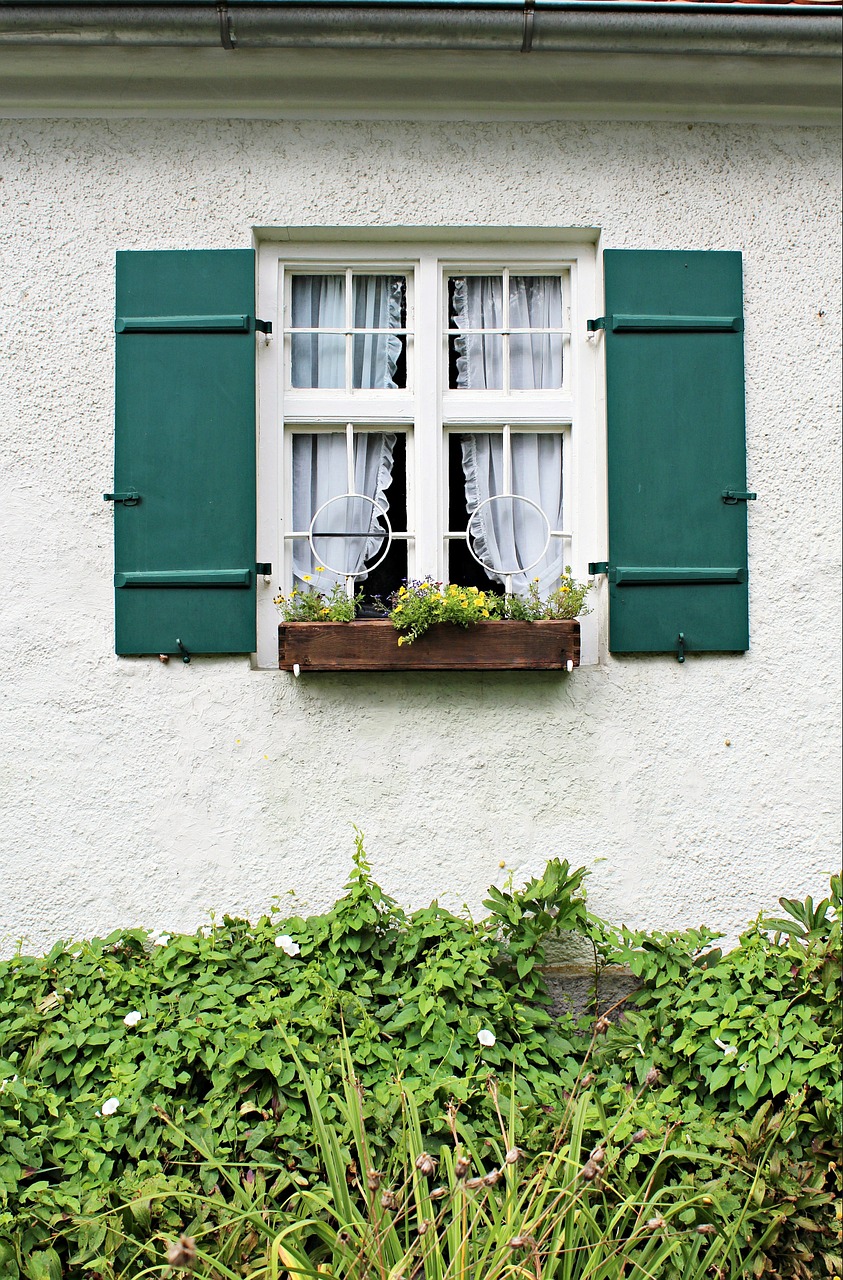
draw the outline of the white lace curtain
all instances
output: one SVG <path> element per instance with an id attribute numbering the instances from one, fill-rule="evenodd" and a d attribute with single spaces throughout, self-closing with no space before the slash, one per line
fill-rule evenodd
<path id="1" fill-rule="evenodd" d="M 337 498 L 317 518 L 313 534 L 317 556 L 305 539 L 296 539 L 293 544 L 293 566 L 295 585 L 301 589 L 305 575 L 313 579 L 313 585 L 326 592 L 351 573 L 361 582 L 366 576 L 365 565 L 383 551 L 385 526 L 370 502 L 358 497 L 344 497 L 349 491 L 347 437 L 343 432 L 297 434 L 293 435 L 293 525 L 296 530 L 308 530 L 314 516 L 325 503 Z M 391 482 L 395 433 L 362 432 L 355 434 L 353 449 L 353 492 L 374 499 L 382 510 L 388 510 L 386 492 Z M 338 537 L 331 534 L 350 534 L 355 536 Z"/>
<path id="2" fill-rule="evenodd" d="M 563 303 L 560 277 L 510 275 L 509 280 L 509 329 L 549 329 L 557 332 L 511 333 L 509 340 L 509 372 L 511 390 L 559 389 L 562 385 L 563 347 Z M 457 387 L 468 389 L 503 389 L 504 344 L 500 334 L 481 332 L 504 327 L 503 276 L 456 277 L 453 294 L 453 327 L 462 331 L 455 338 L 457 361 Z"/>
<path id="3" fill-rule="evenodd" d="M 295 530 L 308 530 L 315 515 L 325 503 L 353 491 L 388 511 L 386 492 L 391 482 L 395 434 L 382 432 L 358 432 L 353 440 L 353 480 L 350 484 L 346 433 L 334 432 L 293 435 L 293 522 Z M 293 562 L 295 585 L 301 587 L 307 574 L 324 592 L 353 573 L 360 582 L 366 578 L 365 565 L 383 551 L 385 527 L 371 503 L 360 498 L 345 497 L 332 503 L 318 518 L 313 530 L 317 556 L 305 540 L 294 541 Z M 296 387 L 336 389 L 346 387 L 346 337 L 344 333 L 292 333 L 292 384 Z M 292 328 L 345 329 L 345 275 L 312 275 L 292 278 Z M 393 329 L 400 328 L 403 278 L 380 275 L 357 275 L 353 276 L 352 327 L 360 329 Z M 395 389 L 394 377 L 403 342 L 398 334 L 369 332 L 352 336 L 352 387 L 370 389 Z M 340 533 L 356 536 L 329 536 Z"/>
<path id="4" fill-rule="evenodd" d="M 292 386 L 298 388 L 342 389 L 346 387 L 346 336 L 344 332 L 295 333 L 295 329 L 344 330 L 346 326 L 345 275 L 304 275 L 292 277 L 291 316 L 293 332 L 291 338 Z M 354 275 L 352 279 L 352 328 L 367 330 L 399 329 L 401 325 L 404 277 L 380 275 Z M 404 341 L 399 333 L 364 332 L 351 336 L 352 372 L 351 386 L 357 389 L 395 389 L 394 377 Z"/>
<path id="5" fill-rule="evenodd" d="M 468 514 L 479 511 L 472 524 L 475 549 L 493 578 L 505 584 L 508 570 L 526 568 L 511 574 L 512 591 L 523 594 L 535 578 L 543 595 L 553 589 L 564 568 L 565 550 L 562 540 L 554 537 L 542 555 L 548 525 L 530 504 L 501 500 L 479 508 L 489 498 L 504 494 L 504 441 L 502 433 L 478 433 L 463 437 L 462 456 Z M 559 277 L 509 276 L 509 328 L 555 328 L 559 332 L 511 334 L 509 341 L 510 385 L 515 390 L 562 387 L 562 297 Z M 563 521 L 562 436 L 556 433 L 511 432 L 511 493 L 531 500 L 545 513 L 551 529 L 561 529 Z M 468 389 L 499 389 L 503 387 L 503 342 L 499 335 L 465 331 L 456 337 L 457 387 Z M 456 279 L 454 289 L 454 327 L 469 331 L 503 327 L 503 278 L 490 276 Z"/>

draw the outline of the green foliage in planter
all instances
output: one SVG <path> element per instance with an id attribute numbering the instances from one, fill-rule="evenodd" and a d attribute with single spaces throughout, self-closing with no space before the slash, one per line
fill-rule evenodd
<path id="1" fill-rule="evenodd" d="M 44 958 L 18 956 L 0 965 L 0 1279 L 133 1276 L 153 1239 L 174 1238 L 190 1219 L 212 1224 L 239 1212 L 260 1190 L 275 1203 L 302 1179 L 319 1179 L 320 1163 L 297 1053 L 329 1123 L 342 1120 L 332 1099 L 342 1074 L 344 1036 L 366 1091 L 373 1152 L 380 1160 L 401 1140 L 403 1122 L 396 1073 L 411 1087 L 430 1141 L 447 1138 L 447 1103 L 456 1103 L 463 1142 L 482 1143 L 493 1118 L 486 1082 L 491 1071 L 506 1085 L 513 1068 L 520 1145 L 540 1152 L 587 1068 L 595 1086 L 586 1124 L 595 1141 L 610 1128 L 621 1146 L 639 1129 L 645 1135 L 621 1156 L 630 1174 L 667 1144 L 666 1183 L 697 1185 L 738 1214 L 753 1189 L 744 1227 L 757 1242 L 775 1218 L 779 1234 L 763 1263 L 771 1277 L 809 1275 L 787 1267 L 816 1227 L 817 1255 L 834 1256 L 827 1210 L 837 1096 L 827 1053 L 839 1025 L 825 967 L 839 956 L 839 885 L 825 909 L 789 904 L 790 922 L 757 922 L 728 957 L 711 950 L 712 935 L 619 934 L 587 914 L 582 873 L 556 861 L 521 891 L 492 889 L 480 923 L 437 906 L 407 914 L 373 882 L 359 841 L 348 891 L 327 914 L 303 919 L 275 911 L 256 923 L 226 918 L 195 934 L 156 940 L 136 929 L 78 944 L 59 944 Z M 645 984 L 629 1017 L 621 1024 L 554 1022 L 541 966 L 545 941 L 559 928 L 590 938 L 604 959 L 627 959 Z M 726 1055 L 714 1042 L 743 1006 L 705 1026 L 692 1015 L 727 997 L 748 973 L 759 998 L 756 1010 L 789 1037 L 789 1059 L 806 1065 L 792 1028 L 819 1059 L 789 1102 L 768 1070 L 750 1098 L 739 1061 L 726 1081 L 713 1074 Z M 790 1010 L 772 1012 L 765 974 L 784 983 Z M 767 1104 L 758 1134 L 741 1135 L 746 1106 Z M 728 1163 L 704 1179 L 687 1148 Z M 657 1067 L 662 1080 L 630 1107 L 630 1098 Z M 805 1004 L 820 1027 L 820 1041 L 806 1031 Z M 480 1031 L 493 1032 L 495 1043 L 481 1044 Z M 696 982 L 698 1004 L 685 998 Z"/>
<path id="2" fill-rule="evenodd" d="M 342 583 L 335 582 L 330 592 L 324 593 L 312 586 L 304 588 L 295 588 L 287 595 L 279 594 L 274 600 L 283 622 L 349 622 L 354 619 L 358 606 L 363 602 L 363 592 L 359 591 L 356 595 L 350 597 Z M 310 575 L 305 575 L 304 582 L 311 582 Z"/>
<path id="3" fill-rule="evenodd" d="M 444 623 L 466 627 L 485 621 L 504 620 L 533 621 L 555 619 L 571 619 L 588 612 L 584 602 L 591 585 L 576 583 L 567 565 L 558 587 L 544 599 L 540 596 L 537 578 L 522 595 L 505 594 L 437 582 L 429 578 L 402 586 L 390 599 L 391 610 L 389 616 L 399 634 L 398 645 L 414 643 L 434 625 Z"/>

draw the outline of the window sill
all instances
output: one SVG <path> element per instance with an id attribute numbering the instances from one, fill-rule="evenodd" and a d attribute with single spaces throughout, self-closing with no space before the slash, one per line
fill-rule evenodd
<path id="1" fill-rule="evenodd" d="M 334 671 L 479 670 L 565 670 L 580 664 L 580 623 L 576 620 L 510 621 L 482 622 L 467 628 L 440 623 L 411 645 L 397 645 L 398 634 L 390 621 L 357 621 L 350 623 L 293 622 L 279 624 L 279 666 L 282 670 L 303 672 Z"/>

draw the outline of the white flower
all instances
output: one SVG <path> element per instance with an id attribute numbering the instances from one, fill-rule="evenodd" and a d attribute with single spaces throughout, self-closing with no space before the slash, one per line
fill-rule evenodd
<path id="1" fill-rule="evenodd" d="M 737 1046 L 729 1044 L 720 1039 L 715 1037 L 714 1043 L 723 1051 L 725 1057 L 728 1058 L 736 1055 L 739 1052 Z"/>
<path id="2" fill-rule="evenodd" d="M 120 1100 L 114 1097 L 111 1097 L 102 1104 L 102 1116 L 109 1116 L 115 1113 L 120 1104 Z"/>
<path id="3" fill-rule="evenodd" d="M 493 1047 L 496 1042 L 496 1038 L 493 1032 L 489 1029 L 483 1028 L 477 1032 L 477 1039 L 482 1047 Z"/>
<path id="4" fill-rule="evenodd" d="M 289 935 L 280 935 L 275 938 L 274 942 L 276 947 L 281 949 L 289 956 L 295 956 L 299 954 L 301 949 L 299 945 Z"/>
<path id="5" fill-rule="evenodd" d="M 124 1024 L 128 1027 L 131 1028 L 135 1027 L 140 1021 L 142 1017 L 142 1013 L 137 1010 L 133 1010 L 126 1015 L 123 1019 Z"/>

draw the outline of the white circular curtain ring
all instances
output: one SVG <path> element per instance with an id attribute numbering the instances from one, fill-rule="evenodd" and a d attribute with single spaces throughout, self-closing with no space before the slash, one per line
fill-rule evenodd
<path id="1" fill-rule="evenodd" d="M 522 495 L 512 494 L 492 495 L 480 503 L 471 514 L 466 527 L 466 544 L 471 555 L 484 571 L 496 575 L 513 576 L 528 572 L 544 558 L 549 548 L 551 540 L 551 525 L 548 517 L 542 508 L 534 501 Z M 538 556 L 528 565 L 517 565 L 510 568 L 502 565 L 490 564 L 480 558 L 475 551 L 471 539 L 473 535 L 471 528 L 472 523 L 484 507 L 504 501 L 514 503 L 522 503 L 538 513 L 546 527 L 546 534 L 543 546 Z"/>
<path id="2" fill-rule="evenodd" d="M 364 572 L 368 574 L 380 564 L 388 553 L 393 539 L 392 528 L 385 508 L 381 507 L 376 501 L 367 495 L 352 492 L 348 492 L 329 499 L 319 507 L 312 517 L 308 532 L 308 542 L 314 557 L 323 568 L 339 577 L 352 578 L 358 576 Z M 327 563 L 320 555 L 314 543 L 314 537 L 324 538 L 339 537 L 345 538 L 358 537 L 366 541 L 373 536 L 372 526 L 365 532 L 344 531 L 340 532 L 320 533 L 314 529 L 320 515 L 334 503 L 343 502 L 349 499 L 358 499 L 371 504 L 377 517 L 383 520 L 386 526 L 383 549 L 373 561 L 355 573 L 349 573 L 345 568 L 338 568 Z"/>

